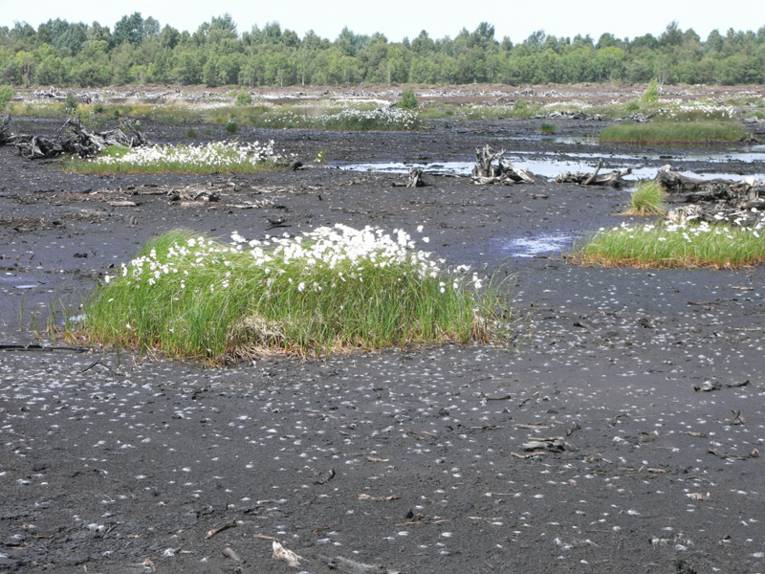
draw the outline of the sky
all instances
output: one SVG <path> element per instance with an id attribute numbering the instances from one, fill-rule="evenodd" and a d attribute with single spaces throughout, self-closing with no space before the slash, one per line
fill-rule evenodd
<path id="1" fill-rule="evenodd" d="M 322 37 L 334 39 L 345 25 L 358 34 L 384 33 L 390 41 L 399 41 L 405 37 L 414 38 L 424 28 L 432 38 L 456 35 L 463 27 L 472 31 L 483 20 L 495 26 L 497 39 L 508 36 L 515 42 L 522 40 L 538 29 L 557 36 L 591 35 L 596 40 L 602 33 L 609 32 L 618 38 L 633 37 L 647 33 L 660 34 L 671 21 L 677 21 L 682 29 L 692 28 L 704 39 L 712 29 L 756 30 L 765 25 L 765 0 L 727 0 L 723 3 L 706 0 L 643 0 L 639 3 L 596 0 L 537 0 L 533 2 L 512 0 L 482 2 L 478 4 L 463 0 L 422 1 L 414 0 L 388 0 L 373 2 L 355 0 L 317 0 L 307 1 L 285 0 L 218 0 L 214 2 L 187 0 L 97 0 L 0 0 L 0 26 L 11 26 L 16 22 L 26 22 L 36 27 L 42 22 L 56 18 L 89 23 L 95 20 L 111 27 L 122 16 L 136 11 L 182 30 L 194 31 L 203 22 L 226 13 L 232 16 L 240 32 L 274 21 L 301 34 L 312 29 Z"/>

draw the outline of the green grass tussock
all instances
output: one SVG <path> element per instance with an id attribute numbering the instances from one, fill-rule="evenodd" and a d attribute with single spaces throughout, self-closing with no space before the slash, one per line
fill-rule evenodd
<path id="1" fill-rule="evenodd" d="M 624 215 L 637 216 L 651 216 L 662 215 L 666 213 L 666 208 L 664 204 L 666 193 L 661 184 L 655 181 L 640 181 L 636 189 L 632 194 L 629 208 L 624 213 Z"/>
<path id="2" fill-rule="evenodd" d="M 684 267 L 738 268 L 757 265 L 765 261 L 765 233 L 751 228 L 736 227 L 728 225 L 710 225 L 702 223 L 698 224 L 674 225 L 668 224 L 637 226 L 626 225 L 598 232 L 591 240 L 573 255 L 573 261 L 580 264 L 613 267 L 667 268 Z"/>
<path id="3" fill-rule="evenodd" d="M 619 124 L 606 127 L 600 134 L 600 143 L 626 143 L 642 145 L 657 144 L 705 144 L 737 142 L 745 139 L 749 135 L 741 124 L 731 121 L 704 121 L 686 122 L 659 121 L 639 124 Z"/>
<path id="4" fill-rule="evenodd" d="M 235 233 L 228 245 L 187 231 L 173 231 L 150 241 L 136 258 L 96 291 L 86 306 L 83 335 L 88 341 L 149 351 L 157 350 L 171 356 L 216 362 L 274 352 L 313 355 L 337 351 L 452 342 L 488 341 L 500 333 L 498 320 L 509 313 L 496 288 L 481 285 L 481 279 L 453 270 L 440 269 L 427 253 L 414 250 L 411 238 L 398 230 L 393 237 L 373 228 L 357 230 L 343 226 L 319 229 L 297 238 L 246 242 Z"/>

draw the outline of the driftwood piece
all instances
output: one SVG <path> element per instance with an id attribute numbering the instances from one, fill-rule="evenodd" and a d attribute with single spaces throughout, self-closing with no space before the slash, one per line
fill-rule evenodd
<path id="1" fill-rule="evenodd" d="M 600 161 L 593 173 L 577 172 L 566 172 L 556 177 L 555 181 L 558 183 L 574 183 L 585 186 L 609 186 L 617 188 L 623 186 L 623 178 L 633 172 L 630 168 L 619 170 L 614 170 L 610 172 L 601 174 L 600 171 L 602 167 L 602 161 Z"/>
<path id="2" fill-rule="evenodd" d="M 535 178 L 529 171 L 519 168 L 513 166 L 510 162 L 503 159 L 506 150 L 495 151 L 487 144 L 480 148 L 476 148 L 476 160 L 472 172 L 472 178 L 474 182 L 479 185 L 496 184 L 535 183 Z"/>

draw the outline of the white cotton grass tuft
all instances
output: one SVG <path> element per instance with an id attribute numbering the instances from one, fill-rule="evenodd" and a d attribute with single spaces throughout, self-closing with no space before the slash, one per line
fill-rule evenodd
<path id="1" fill-rule="evenodd" d="M 76 171 L 103 173 L 155 173 L 173 172 L 206 173 L 222 171 L 231 172 L 252 172 L 271 166 L 288 162 L 290 156 L 275 151 L 275 141 L 255 142 L 245 143 L 220 141 L 203 144 L 181 145 L 158 145 L 129 148 L 113 147 L 96 157 L 88 160 L 73 160 L 68 167 Z"/>
<path id="2" fill-rule="evenodd" d="M 710 223 L 692 214 L 685 217 L 680 217 L 660 223 L 628 224 L 624 222 L 613 228 L 598 231 L 587 244 L 576 253 L 574 259 L 580 263 L 613 266 L 664 267 L 701 267 L 730 268 L 750 266 L 765 262 L 765 218 L 760 217 L 751 225 L 743 225 L 748 218 L 743 217 L 726 222 L 722 216 L 719 223 Z"/>
<path id="3" fill-rule="evenodd" d="M 414 238 L 401 228 L 390 232 L 370 226 L 359 229 L 340 224 L 293 236 L 252 239 L 233 231 L 230 244 L 186 232 L 172 232 L 153 241 L 138 257 L 120 267 L 116 275 L 107 279 L 87 310 L 87 328 L 95 340 L 147 347 L 158 346 L 171 354 L 206 358 L 245 354 L 255 349 L 271 348 L 301 354 L 334 350 L 448 342 L 488 341 L 499 329 L 499 318 L 510 316 L 496 289 L 467 265 L 451 268 L 428 252 L 417 248 Z M 128 333 L 122 326 L 129 321 L 134 326 Z"/>

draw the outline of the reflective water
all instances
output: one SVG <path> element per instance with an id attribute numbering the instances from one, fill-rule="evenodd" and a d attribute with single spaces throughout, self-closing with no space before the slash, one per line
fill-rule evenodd
<path id="1" fill-rule="evenodd" d="M 350 171 L 399 174 L 406 174 L 413 168 L 418 168 L 429 174 L 452 176 L 470 176 L 474 162 L 440 162 L 436 163 L 398 162 L 381 162 L 379 163 L 367 163 L 336 165 L 339 169 Z M 540 158 L 530 158 L 519 155 L 505 156 L 514 166 L 527 170 L 538 176 L 552 179 L 566 172 L 592 172 L 596 167 L 590 162 L 553 159 L 552 157 Z M 710 173 L 687 170 L 681 170 L 680 174 L 700 179 L 725 179 L 735 181 L 742 181 L 750 179 L 759 180 L 765 180 L 765 165 L 764 171 L 760 173 L 743 175 L 729 172 L 716 172 Z M 623 179 L 628 180 L 650 179 L 656 176 L 659 166 L 632 165 L 625 163 L 620 165 L 611 165 L 602 168 L 603 173 L 618 168 L 632 167 L 632 173 Z M 635 161 L 640 159 L 632 157 Z"/>
<path id="2" fill-rule="evenodd" d="M 571 247 L 573 244 L 575 237 L 569 234 L 561 233 L 554 233 L 550 234 L 541 234 L 536 236 L 516 238 L 502 242 L 501 250 L 509 256 L 523 258 L 529 258 L 541 255 L 556 254 Z"/>

